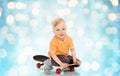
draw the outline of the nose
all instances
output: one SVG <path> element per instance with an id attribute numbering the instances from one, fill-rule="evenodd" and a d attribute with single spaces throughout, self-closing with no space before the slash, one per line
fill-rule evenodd
<path id="1" fill-rule="evenodd" d="M 60 30 L 60 33 L 63 33 L 63 30 Z"/>

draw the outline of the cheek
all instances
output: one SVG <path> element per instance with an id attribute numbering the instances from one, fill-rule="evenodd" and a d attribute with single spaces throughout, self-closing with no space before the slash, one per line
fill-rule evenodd
<path id="1" fill-rule="evenodd" d="M 63 32 L 66 33 L 66 30 Z"/>
<path id="2" fill-rule="evenodd" d="M 58 31 L 54 31 L 54 32 L 57 36 L 59 33 Z"/>

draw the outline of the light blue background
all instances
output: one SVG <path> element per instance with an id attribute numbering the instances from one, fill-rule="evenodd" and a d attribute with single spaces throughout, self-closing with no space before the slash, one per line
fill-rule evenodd
<path id="1" fill-rule="evenodd" d="M 0 75 L 3 76 L 39 76 L 44 74 L 40 72 L 41 71 L 35 68 L 36 63 L 32 58 L 33 55 L 40 54 L 47 55 L 47 53 L 49 49 L 49 42 L 53 36 L 52 27 L 51 23 L 54 19 L 58 17 L 62 17 L 66 22 L 67 28 L 67 33 L 73 38 L 75 47 L 77 54 L 77 58 L 79 58 L 82 62 L 82 63 L 81 67 L 76 69 L 76 70 L 78 74 L 73 73 L 69 73 L 70 75 L 77 76 L 120 76 L 120 1 L 119 1 L 117 6 L 113 5 L 111 1 L 117 1 L 115 0 L 90 0 L 86 2 L 88 0 L 0 0 Z"/>

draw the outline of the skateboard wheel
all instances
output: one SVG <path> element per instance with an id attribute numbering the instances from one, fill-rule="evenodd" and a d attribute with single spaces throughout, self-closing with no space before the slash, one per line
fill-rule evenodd
<path id="1" fill-rule="evenodd" d="M 74 71 L 74 67 L 70 67 L 70 72 L 73 72 Z"/>
<path id="2" fill-rule="evenodd" d="M 59 68 L 57 69 L 56 70 L 56 74 L 60 74 L 61 73 L 61 69 Z"/>
<path id="3" fill-rule="evenodd" d="M 39 64 L 38 62 L 36 65 L 37 68 L 40 68 L 41 66 L 40 62 Z"/>

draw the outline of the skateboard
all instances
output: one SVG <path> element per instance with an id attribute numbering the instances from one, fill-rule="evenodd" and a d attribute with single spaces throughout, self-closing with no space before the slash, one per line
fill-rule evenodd
<path id="1" fill-rule="evenodd" d="M 50 58 L 44 55 L 36 55 L 32 57 L 34 58 L 33 59 L 41 63 L 37 63 L 36 66 L 38 68 L 40 68 L 43 64 L 44 66 L 44 61 Z"/>
<path id="2" fill-rule="evenodd" d="M 36 61 L 38 61 L 38 63 L 36 65 L 37 68 L 42 68 L 40 67 L 44 65 L 44 61 L 50 58 L 44 55 L 36 55 L 32 57 L 34 58 L 33 59 Z M 78 67 L 78 65 L 74 64 L 69 64 L 67 68 L 68 68 L 70 72 L 73 72 L 74 71 L 74 67 Z M 56 66 L 52 65 L 56 68 L 56 74 L 60 74 L 61 72 L 65 70 L 66 69 L 62 69 L 60 66 Z"/>

